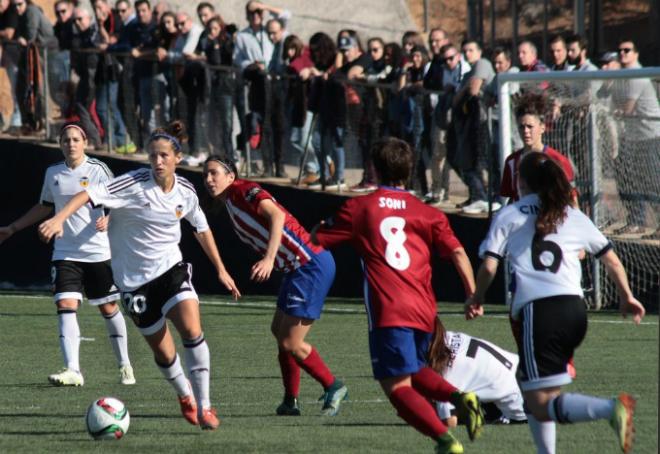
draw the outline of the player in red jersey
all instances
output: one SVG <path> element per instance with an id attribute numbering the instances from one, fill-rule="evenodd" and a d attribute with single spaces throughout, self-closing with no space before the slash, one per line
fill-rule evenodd
<path id="1" fill-rule="evenodd" d="M 279 350 L 278 356 L 285 390 L 284 400 L 276 411 L 278 415 L 300 416 L 298 401 L 301 367 L 324 387 L 324 403 L 321 413 L 332 417 L 338 412 L 341 402 L 347 397 L 347 387 L 333 375 L 315 348 L 304 340 L 315 320 L 320 317 L 324 301 L 335 277 L 335 264 L 332 255 L 321 247 L 311 243 L 309 234 L 288 211 L 257 183 L 236 178 L 237 170 L 233 162 L 212 155 L 206 161 L 204 167 L 205 184 L 211 196 L 224 202 L 236 233 L 242 241 L 258 252 L 263 258 L 254 264 L 251 271 L 251 279 L 259 283 L 268 280 L 273 269 L 284 272 L 285 276 L 278 296 L 277 308 L 270 328 L 277 341 Z"/>
<path id="2" fill-rule="evenodd" d="M 572 165 L 569 159 L 556 150 L 544 144 L 542 139 L 545 131 L 545 116 L 547 100 L 542 94 L 528 93 L 521 99 L 516 109 L 515 113 L 524 147 L 508 156 L 505 162 L 499 196 L 512 198 L 513 203 L 520 198 L 518 187 L 519 174 L 518 169 L 521 160 L 528 152 L 535 151 L 545 153 L 560 165 L 569 181 L 574 182 L 574 173 Z"/>
<path id="3" fill-rule="evenodd" d="M 450 434 L 428 400 L 453 402 L 469 418 L 468 433 L 472 440 L 480 434 L 483 419 L 475 393 L 462 393 L 427 366 L 427 351 L 433 335 L 437 309 L 436 300 L 431 283 L 431 254 L 434 249 L 443 257 L 452 260 L 463 282 L 468 298 L 473 292 L 475 283 L 471 266 L 463 247 L 454 235 L 447 218 L 442 212 L 426 205 L 404 189 L 412 168 L 412 151 L 406 143 L 398 139 L 388 138 L 376 143 L 371 151 L 380 187 L 371 194 L 348 200 L 332 218 L 313 229 L 313 240 L 327 248 L 349 241 L 362 257 L 365 276 L 365 301 L 369 325 L 369 341 L 373 373 L 401 418 L 422 433 L 436 440 L 439 453 L 463 453 L 462 444 Z"/>

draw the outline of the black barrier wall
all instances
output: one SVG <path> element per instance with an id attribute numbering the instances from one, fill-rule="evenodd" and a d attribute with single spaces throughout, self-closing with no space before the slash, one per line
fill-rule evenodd
<path id="1" fill-rule="evenodd" d="M 0 139 L 0 199 L 3 205 L 0 211 L 0 225 L 7 225 L 38 202 L 46 168 L 63 159 L 59 149 L 26 142 Z M 50 258 L 52 247 L 39 241 L 35 225 L 16 234 L 0 246 L 0 289 L 47 289 L 50 283 Z M 281 275 L 274 272 L 268 283 L 256 284 L 248 280 L 251 265 L 260 258 L 234 234 L 229 218 L 224 209 L 219 209 L 207 214 L 223 259 L 243 294 L 277 295 Z M 345 196 L 270 184 L 261 184 L 308 229 L 324 218 L 331 216 L 346 198 Z M 214 270 L 195 239 L 188 224 L 184 220 L 181 247 L 185 260 L 193 264 L 193 283 L 200 294 L 228 294 L 218 282 Z M 332 250 L 337 264 L 337 275 L 329 295 L 340 297 L 362 297 L 363 281 L 359 258 L 349 246 Z M 488 229 L 488 220 L 449 215 L 450 222 L 457 236 L 465 247 L 475 269 L 478 264 L 477 252 L 479 244 Z M 434 257 L 433 284 L 438 300 L 460 302 L 464 300 L 463 288 L 459 277 L 451 264 Z M 115 158 L 105 154 L 97 154 L 97 158 L 105 162 L 116 175 L 148 164 Z M 178 173 L 190 180 L 195 185 L 201 200 L 205 195 L 200 170 L 178 169 Z M 499 272 L 489 294 L 488 302 L 503 302 L 503 279 Z"/>

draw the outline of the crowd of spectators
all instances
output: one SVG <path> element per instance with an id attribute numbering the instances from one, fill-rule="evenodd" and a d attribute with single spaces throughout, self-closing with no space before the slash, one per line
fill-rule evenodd
<path id="1" fill-rule="evenodd" d="M 586 41 L 578 35 L 557 36 L 550 41 L 551 62 L 543 63 L 533 42 L 525 40 L 514 49 L 500 47 L 487 51 L 473 38 L 455 42 L 440 28 L 431 29 L 427 39 L 415 30 L 404 33 L 400 42 L 387 42 L 376 35 L 365 41 L 355 30 L 343 29 L 335 38 L 318 31 L 306 43 L 289 28 L 294 17 L 290 11 L 252 0 L 245 5 L 246 27 L 227 23 L 211 3 L 199 2 L 196 17 L 174 10 L 164 0 L 152 5 L 149 0 L 115 0 L 92 0 L 91 4 L 60 0 L 54 4 L 56 21 L 53 25 L 31 0 L 0 0 L 0 38 L 2 42 L 2 64 L 10 78 L 15 109 L 4 129 L 12 133 L 24 133 L 44 127 L 42 75 L 47 74 L 50 90 L 63 118 L 77 118 L 91 129 L 90 140 L 100 147 L 110 142 L 117 153 L 134 153 L 142 148 L 150 130 L 175 118 L 183 119 L 190 132 L 186 164 L 198 165 L 208 152 L 219 153 L 243 165 L 247 157 L 259 152 L 262 165 L 249 170 L 265 177 L 287 177 L 284 166 L 286 150 L 294 150 L 304 171 L 301 182 L 312 188 L 347 188 L 344 177 L 347 153 L 361 161 L 363 174 L 360 182 L 349 190 L 364 193 L 376 189 L 374 169 L 368 151 L 372 142 L 388 134 L 408 141 L 415 151 L 415 169 L 408 187 L 431 205 L 449 201 L 449 175 L 453 169 L 469 189 L 469 197 L 457 206 L 467 213 L 481 213 L 501 207 L 498 150 L 497 74 L 522 71 L 591 71 L 600 68 L 588 58 Z M 659 126 L 646 118 L 659 118 L 658 96 L 651 82 L 639 79 L 624 90 L 605 84 L 572 85 L 571 97 L 602 100 L 634 119 L 624 126 L 635 131 L 634 144 L 621 153 L 621 160 L 634 167 L 641 149 L 658 148 Z M 587 169 L 580 167 L 580 136 L 585 130 L 561 119 L 567 107 L 554 100 L 546 123 L 562 140 L 551 145 L 577 163 L 576 182 L 588 180 Z M 625 39 L 615 51 L 604 54 L 597 62 L 602 69 L 640 68 L 635 42 Z M 554 87 L 542 83 L 538 88 L 552 98 Z M 519 135 L 513 134 L 513 150 L 523 147 Z M 639 216 L 639 209 L 631 200 L 630 217 Z"/>

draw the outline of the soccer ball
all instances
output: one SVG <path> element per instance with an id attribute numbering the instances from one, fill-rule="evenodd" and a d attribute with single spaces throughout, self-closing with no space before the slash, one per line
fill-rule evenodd
<path id="1" fill-rule="evenodd" d="M 103 440 L 120 439 L 128 431 L 130 420 L 130 415 L 122 401 L 112 397 L 103 397 L 94 401 L 89 407 L 86 414 L 86 424 L 87 430 L 91 437 L 97 440 Z"/>

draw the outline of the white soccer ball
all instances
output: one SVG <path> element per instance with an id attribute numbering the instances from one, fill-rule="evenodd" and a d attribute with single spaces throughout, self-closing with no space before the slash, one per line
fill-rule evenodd
<path id="1" fill-rule="evenodd" d="M 128 430 L 130 422 L 130 415 L 122 401 L 112 397 L 103 397 L 94 401 L 89 407 L 86 414 L 86 424 L 87 430 L 91 437 L 97 440 L 109 440 L 122 438 Z"/>

